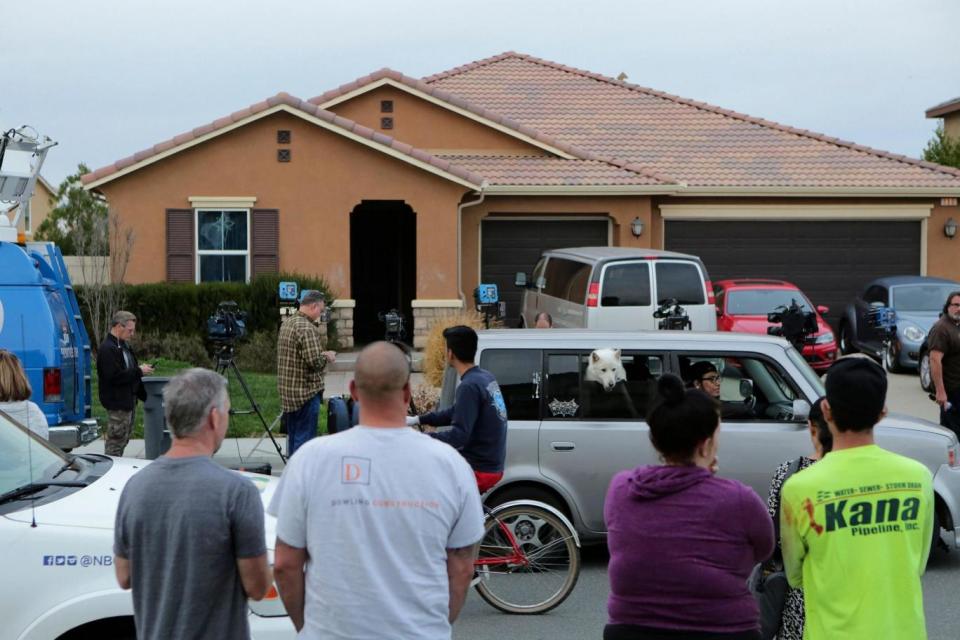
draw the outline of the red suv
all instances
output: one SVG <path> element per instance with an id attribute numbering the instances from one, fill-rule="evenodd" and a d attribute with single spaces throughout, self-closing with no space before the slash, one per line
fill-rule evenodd
<path id="1" fill-rule="evenodd" d="M 789 306 L 794 300 L 804 308 L 816 312 L 818 331 L 811 338 L 813 342 L 804 346 L 802 355 L 817 372 L 824 371 L 834 362 L 838 355 L 837 345 L 832 331 L 821 315 L 830 311 L 826 306 L 814 307 L 807 297 L 794 285 L 786 281 L 767 279 L 728 279 L 714 283 L 718 319 L 717 331 L 731 331 L 762 334 L 766 335 L 768 327 L 773 326 L 767 319 L 767 314 L 782 306 Z"/>

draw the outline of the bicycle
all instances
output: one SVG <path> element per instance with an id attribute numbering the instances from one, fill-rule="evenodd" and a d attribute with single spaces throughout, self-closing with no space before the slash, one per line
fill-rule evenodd
<path id="1" fill-rule="evenodd" d="M 534 501 L 519 500 L 505 503 L 492 509 L 485 508 L 484 532 L 475 566 L 478 576 L 475 588 L 484 600 L 497 609 L 506 613 L 526 615 L 541 614 L 551 610 L 563 602 L 574 589 L 580 573 L 579 538 L 569 521 L 561 512 L 546 504 Z"/>

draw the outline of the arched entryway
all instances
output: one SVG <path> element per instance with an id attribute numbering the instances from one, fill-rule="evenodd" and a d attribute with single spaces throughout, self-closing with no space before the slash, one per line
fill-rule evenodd
<path id="1" fill-rule="evenodd" d="M 379 318 L 380 314 L 395 308 L 403 314 L 406 328 L 406 342 L 412 343 L 413 321 L 411 303 L 416 296 L 416 213 L 404 201 L 364 200 L 352 210 L 350 220 L 351 290 L 356 306 L 354 312 L 354 342 L 360 345 L 383 339 L 385 334 L 384 325 Z"/>

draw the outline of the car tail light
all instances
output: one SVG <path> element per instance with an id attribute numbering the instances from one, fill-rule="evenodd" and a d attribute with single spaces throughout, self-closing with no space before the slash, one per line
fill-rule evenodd
<path id="1" fill-rule="evenodd" d="M 43 392 L 44 402 L 59 402 L 62 398 L 62 380 L 61 369 L 57 368 L 45 368 L 43 371 Z"/>
<path id="2" fill-rule="evenodd" d="M 948 462 L 950 467 L 956 467 L 960 466 L 960 461 L 958 461 L 957 450 L 957 446 L 953 446 L 948 449 Z"/>
<path id="3" fill-rule="evenodd" d="M 598 281 L 593 283 L 590 283 L 588 291 L 587 300 L 587 307 L 598 307 L 599 293 L 599 285 Z"/>
<path id="4" fill-rule="evenodd" d="M 706 280 L 705 283 L 707 294 L 707 303 L 715 306 L 715 295 L 712 283 L 710 280 Z"/>

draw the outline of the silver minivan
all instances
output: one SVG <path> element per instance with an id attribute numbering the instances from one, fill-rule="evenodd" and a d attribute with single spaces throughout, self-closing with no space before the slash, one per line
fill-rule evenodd
<path id="1" fill-rule="evenodd" d="M 741 480 L 766 499 L 772 474 L 779 463 L 812 453 L 806 422 L 811 404 L 825 393 L 820 379 L 791 345 L 782 339 L 758 335 L 720 332 L 616 332 L 581 330 L 482 330 L 476 362 L 497 377 L 508 411 L 509 423 L 505 477 L 485 498 L 490 505 L 520 498 L 532 498 L 546 502 L 567 513 L 584 539 L 601 539 L 605 533 L 603 506 L 608 483 L 617 471 L 658 462 L 644 418 L 656 396 L 657 378 L 668 371 L 685 378 L 690 365 L 701 360 L 711 360 L 721 373 L 721 399 L 724 405 L 720 442 L 721 475 Z M 960 521 L 960 447 L 954 433 L 930 422 L 908 416 L 891 414 L 875 428 L 878 445 L 920 461 L 933 473 L 937 518 L 943 540 L 956 547 Z M 594 349 L 617 349 L 625 380 L 607 393 L 587 375 Z"/>
<path id="2" fill-rule="evenodd" d="M 524 289 L 521 304 L 521 327 L 533 327 L 540 311 L 550 313 L 555 327 L 615 330 L 635 330 L 658 329 L 660 320 L 653 314 L 667 301 L 676 300 L 686 313 L 694 331 L 716 331 L 716 313 L 711 282 L 702 261 L 696 256 L 666 251 L 620 247 L 583 247 L 545 251 L 528 279 L 525 273 L 517 273 L 516 284 Z"/>

